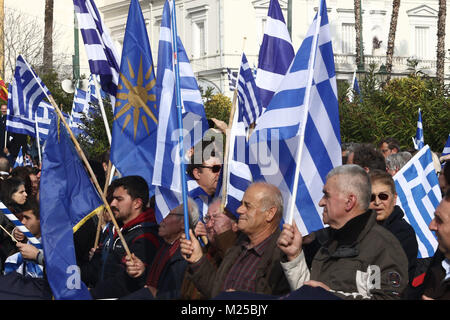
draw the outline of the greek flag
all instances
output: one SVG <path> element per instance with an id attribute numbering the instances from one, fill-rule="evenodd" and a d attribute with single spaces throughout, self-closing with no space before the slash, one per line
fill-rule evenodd
<path id="1" fill-rule="evenodd" d="M 259 89 L 263 109 L 267 107 L 273 96 L 279 87 L 295 55 L 290 36 L 279 4 L 277 0 L 271 0 L 270 3 L 262 44 L 260 48 L 258 66 L 256 78 L 256 84 Z"/>
<path id="2" fill-rule="evenodd" d="M 110 95 L 111 99 L 116 96 L 119 74 L 119 60 L 120 60 L 108 31 L 101 18 L 94 1 L 92 0 L 73 0 L 75 10 L 79 26 L 84 42 L 90 68 L 91 74 L 99 75 L 101 88 Z"/>
<path id="3" fill-rule="evenodd" d="M 51 94 L 45 85 L 26 61 L 20 54 L 17 59 L 15 72 L 13 80 L 9 87 L 8 102 L 8 111 L 6 125 L 6 130 L 10 132 L 29 135 L 35 137 L 36 135 L 36 117 L 39 118 L 36 114 L 45 96 Z"/>
<path id="4" fill-rule="evenodd" d="M 54 118 L 55 114 L 54 107 L 49 103 L 43 100 L 38 106 L 36 113 L 36 120 L 38 128 L 38 132 L 40 140 L 46 140 L 48 136 L 49 129 L 51 121 Z M 34 129 L 31 134 L 32 135 L 34 136 Z"/>
<path id="5" fill-rule="evenodd" d="M 34 262 L 29 260 L 25 260 L 20 252 L 17 252 L 6 259 L 4 267 L 4 275 L 12 272 L 16 272 L 23 275 L 27 278 L 44 278 L 44 267 Z M 42 255 L 43 250 L 40 250 Z"/>
<path id="6" fill-rule="evenodd" d="M 249 141 L 250 149 L 250 164 L 255 181 L 262 179 L 279 187 L 287 208 L 284 218 L 289 222 L 294 219 L 300 231 L 304 235 L 323 227 L 322 210 L 318 204 L 322 196 L 322 189 L 329 171 L 335 167 L 341 165 L 340 129 L 336 79 L 332 46 L 325 0 L 321 0 L 318 12 L 307 34 L 278 90 L 261 116 Z"/>
<path id="7" fill-rule="evenodd" d="M 230 68 L 227 68 L 227 72 L 229 84 L 229 89 L 230 91 L 234 91 L 236 88 L 236 84 L 237 72 L 232 72 Z"/>
<path id="8" fill-rule="evenodd" d="M 21 222 L 0 200 L 0 209 L 1 213 L 5 215 L 18 229 L 20 231 L 25 235 L 30 243 L 34 245 L 37 249 L 41 249 L 43 248 L 41 243 Z"/>
<path id="9" fill-rule="evenodd" d="M 262 112 L 262 108 L 258 90 L 255 83 L 255 79 L 252 71 L 248 63 L 245 53 L 243 53 L 242 58 L 241 66 L 239 74 L 238 85 L 238 96 L 239 106 L 238 121 L 243 121 L 246 127 L 248 127 L 255 122 Z"/>
<path id="10" fill-rule="evenodd" d="M 246 125 L 235 116 L 232 125 L 230 133 L 230 148 L 231 152 L 229 154 L 228 161 L 226 197 L 226 203 L 225 207 L 237 217 L 239 216 L 237 210 L 241 203 L 244 194 L 249 185 L 252 183 L 253 179 L 252 173 L 248 164 L 249 162 L 249 157 Z"/>
<path id="11" fill-rule="evenodd" d="M 155 186 L 156 216 L 159 222 L 172 210 L 182 202 L 181 167 L 179 136 L 179 130 L 183 129 L 184 136 L 184 151 L 188 150 L 203 138 L 203 134 L 208 128 L 206 117 L 200 92 L 188 58 L 180 38 L 177 36 L 178 59 L 180 74 L 179 82 L 181 93 L 181 100 L 183 111 L 183 127 L 179 129 L 176 101 L 175 74 L 173 56 L 172 29 L 171 18 L 173 7 L 173 1 L 167 0 L 164 6 L 161 23 L 158 53 L 157 88 L 157 104 L 160 108 L 159 112 L 156 153 L 154 165 L 153 184 Z"/>
<path id="12" fill-rule="evenodd" d="M 449 135 L 445 145 L 441 156 L 444 156 L 450 154 L 450 133 Z"/>
<path id="13" fill-rule="evenodd" d="M 427 144 L 398 172 L 393 177 L 396 186 L 397 198 L 397 203 L 403 210 L 405 214 L 405 218 L 415 230 L 419 247 L 418 258 L 425 258 L 433 256 L 437 247 L 437 241 L 435 235 L 430 231 L 428 227 L 434 216 L 435 210 L 442 198 L 437 176 L 433 164 L 431 152 Z"/>
<path id="14" fill-rule="evenodd" d="M 15 161 L 15 163 L 13 167 L 14 168 L 24 166 L 24 159 L 22 151 L 22 147 L 21 147 Z"/>
<path id="15" fill-rule="evenodd" d="M 354 101 L 354 95 L 355 93 L 359 96 L 361 95 L 359 86 L 358 81 L 356 75 L 356 70 L 353 75 L 352 83 L 350 87 L 349 88 L 348 93 L 349 101 L 352 102 Z M 361 103 L 362 101 L 361 96 L 360 98 Z"/>
<path id="16" fill-rule="evenodd" d="M 92 92 L 93 88 L 95 94 L 95 85 L 92 89 L 92 85 L 88 86 L 88 91 L 85 91 L 79 88 L 75 89 L 73 105 L 70 117 L 69 125 L 71 128 L 74 135 L 77 136 L 85 131 L 81 129 L 83 123 L 82 118 L 90 118 L 90 116 L 95 110 L 93 103 L 98 100 L 92 98 L 94 97 Z"/>
<path id="17" fill-rule="evenodd" d="M 423 148 L 424 146 L 424 137 L 423 132 L 422 117 L 420 108 L 419 107 L 418 114 L 418 119 L 417 124 L 416 137 L 414 138 L 413 139 L 414 146 L 416 150 L 419 150 Z"/>

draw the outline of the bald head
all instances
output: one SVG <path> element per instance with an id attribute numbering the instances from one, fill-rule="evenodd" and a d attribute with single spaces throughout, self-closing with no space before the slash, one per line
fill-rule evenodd
<path id="1" fill-rule="evenodd" d="M 10 169 L 10 165 L 8 159 L 4 157 L 0 157 L 0 171 L 7 172 L 9 173 L 11 168 Z"/>

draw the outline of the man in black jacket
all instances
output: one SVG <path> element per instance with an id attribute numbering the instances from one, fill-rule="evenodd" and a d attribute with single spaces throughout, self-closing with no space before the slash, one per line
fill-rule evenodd
<path id="1" fill-rule="evenodd" d="M 128 176 L 114 181 L 113 199 L 110 205 L 131 253 L 137 257 L 145 263 L 147 272 L 161 243 L 155 218 L 154 209 L 146 208 L 149 192 L 147 182 L 140 176 Z M 126 272 L 125 260 L 126 252 L 116 230 L 111 229 L 111 236 L 102 247 L 97 249 L 90 263 L 82 268 L 83 278 L 91 288 L 90 292 L 94 298 L 118 298 L 126 295 L 144 286 L 141 280 L 130 277 Z"/>

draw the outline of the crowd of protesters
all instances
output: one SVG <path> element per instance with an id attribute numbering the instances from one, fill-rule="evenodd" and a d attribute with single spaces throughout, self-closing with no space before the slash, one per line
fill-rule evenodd
<path id="1" fill-rule="evenodd" d="M 94 299 L 178 299 L 189 300 L 223 298 L 228 299 L 247 297 L 254 299 L 292 297 L 330 299 L 450 299 L 450 159 L 434 154 L 435 168 L 443 197 L 428 228 L 436 234 L 439 245 L 433 257 L 419 259 L 415 231 L 404 218 L 404 211 L 396 204 L 397 196 L 393 176 L 413 157 L 415 150 L 402 151 L 394 138 L 382 140 L 377 147 L 369 144 L 343 144 L 342 159 L 344 165 L 334 168 L 328 175 L 323 190 L 323 197 L 317 205 L 323 208 L 323 222 L 326 227 L 304 236 L 299 231 L 295 223 L 281 225 L 285 206 L 280 190 L 276 186 L 263 182 L 253 182 L 245 192 L 240 206 L 234 214 L 222 206 L 221 198 L 213 198 L 222 166 L 216 153 L 199 165 L 188 167 L 188 173 L 208 197 L 201 202 L 190 194 L 188 209 L 189 215 L 189 240 L 185 235 L 182 206 L 175 208 L 158 224 L 155 215 L 155 198 L 150 198 L 147 183 L 139 176 L 118 177 L 110 184 L 106 197 L 132 255 L 128 256 L 115 228 L 107 214 L 92 217 L 74 235 L 75 252 L 82 279 Z M 46 280 L 44 252 L 31 245 L 29 240 L 5 215 L 0 215 L 0 243 L 1 283 L 11 283 L 11 276 L 34 279 L 33 293 L 23 291 L 23 296 L 51 300 L 52 294 Z M 0 200 L 38 240 L 41 236 L 39 218 L 39 190 L 40 170 L 34 166 L 12 167 L 11 159 L 0 157 Z M 21 298 L 21 293 L 18 288 L 1 286 L 0 297 Z M 94 170 L 99 181 L 105 182 L 105 168 L 98 162 Z M 95 239 L 97 228 L 100 232 L 98 243 Z"/>

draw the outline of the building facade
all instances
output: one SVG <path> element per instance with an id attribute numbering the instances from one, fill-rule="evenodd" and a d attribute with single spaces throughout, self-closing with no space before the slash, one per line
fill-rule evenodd
<path id="1" fill-rule="evenodd" d="M 213 87 L 216 91 L 231 96 L 228 85 L 227 68 L 238 70 L 242 51 L 246 53 L 251 66 L 257 67 L 259 47 L 262 40 L 270 0 L 176 0 L 178 33 L 184 44 L 200 86 L 205 87 Z M 400 8 L 397 29 L 393 62 L 393 76 L 405 76 L 408 72 L 408 59 L 418 60 L 417 68 L 431 76 L 435 76 L 436 62 L 438 0 L 402 0 Z M 353 0 L 327 0 L 327 6 L 332 35 L 336 69 L 338 79 L 350 80 L 356 68 L 355 59 L 355 17 Z M 374 62 L 378 67 L 385 63 L 387 42 L 392 9 L 392 1 L 382 0 L 362 0 L 362 13 L 364 60 L 366 67 Z M 130 0 L 102 0 L 98 5 L 113 38 L 121 50 Z M 295 52 L 299 47 L 314 17 L 318 4 L 318 0 L 292 0 L 292 39 Z M 147 29 L 155 63 L 157 59 L 158 42 L 162 11 L 165 0 L 139 0 L 147 25 Z M 288 0 L 278 0 L 287 22 L 288 8 Z M 449 68 L 446 62 L 445 75 L 447 79 L 450 75 Z M 445 47 L 449 47 L 448 40 Z"/>

